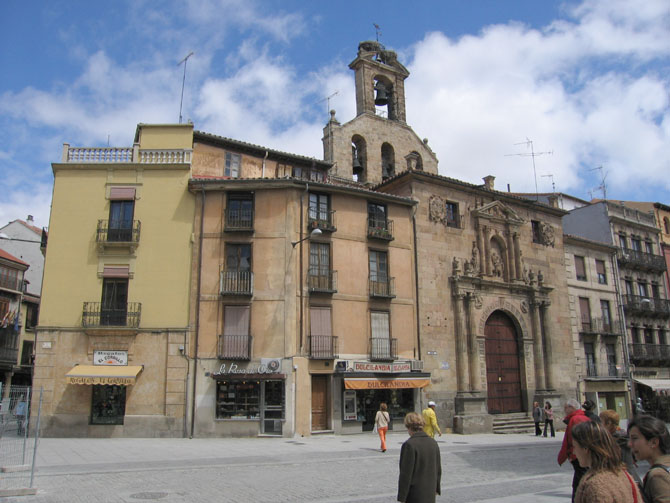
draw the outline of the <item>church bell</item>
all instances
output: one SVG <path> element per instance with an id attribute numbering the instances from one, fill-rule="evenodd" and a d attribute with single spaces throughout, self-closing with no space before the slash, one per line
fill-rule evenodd
<path id="1" fill-rule="evenodd" d="M 385 87 L 383 83 L 377 82 L 375 86 L 376 93 L 375 102 L 375 106 L 382 106 L 388 104 L 388 95 Z"/>

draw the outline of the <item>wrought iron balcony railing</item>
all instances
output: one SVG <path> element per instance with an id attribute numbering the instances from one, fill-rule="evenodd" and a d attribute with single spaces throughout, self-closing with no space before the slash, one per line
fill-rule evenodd
<path id="1" fill-rule="evenodd" d="M 117 222 L 106 220 L 98 220 L 96 240 L 99 244 L 122 243 L 130 243 L 135 244 L 139 243 L 141 224 L 139 220 L 133 220 L 131 225 L 125 225 L 121 222 Z"/>
<path id="2" fill-rule="evenodd" d="M 395 278 L 381 278 L 378 276 L 375 278 L 369 278 L 369 296 L 375 298 L 386 298 L 390 299 L 396 297 L 395 292 Z"/>
<path id="3" fill-rule="evenodd" d="M 238 295 L 249 296 L 253 294 L 253 272 L 249 271 L 231 270 L 222 270 L 220 277 L 220 291 L 221 295 Z"/>
<path id="4" fill-rule="evenodd" d="M 320 211 L 314 208 L 309 208 L 308 215 L 308 230 L 310 231 L 317 228 L 324 232 L 336 232 L 335 210 L 324 211 Z"/>
<path id="5" fill-rule="evenodd" d="M 0 329 L 0 363 L 12 365 L 16 365 L 18 362 L 18 357 L 19 333 L 14 330 L 14 326 L 12 325 Z"/>
<path id="6" fill-rule="evenodd" d="M 391 241 L 394 239 L 393 230 L 393 220 L 385 220 L 370 218 L 369 216 L 368 221 L 368 230 L 367 234 L 369 238 Z"/>
<path id="7" fill-rule="evenodd" d="M 141 311 L 141 303 L 133 302 L 111 308 L 103 306 L 102 302 L 84 302 L 83 306 L 82 321 L 82 326 L 87 328 L 104 327 L 115 327 L 138 328 L 140 323 Z"/>
<path id="8" fill-rule="evenodd" d="M 254 230 L 254 212 L 252 208 L 248 209 L 225 209 L 225 221 L 224 232 L 250 232 Z"/>
<path id="9" fill-rule="evenodd" d="M 334 271 L 317 267 L 310 267 L 308 271 L 308 288 L 311 293 L 335 293 L 337 290 L 337 271 Z"/>
<path id="10" fill-rule="evenodd" d="M 586 362 L 586 376 L 593 378 L 609 378 L 616 377 L 623 378 L 625 375 L 623 368 L 619 367 L 618 369 L 616 364 L 606 363 L 600 363 Z"/>
<path id="11" fill-rule="evenodd" d="M 629 355 L 632 362 L 648 362 L 653 361 L 666 362 L 670 362 L 670 345 L 664 344 L 654 344 L 634 343 L 629 345 Z"/>
<path id="12" fill-rule="evenodd" d="M 388 338 L 384 337 L 376 338 L 370 338 L 370 361 L 393 361 L 398 358 L 397 349 L 397 338 Z"/>
<path id="13" fill-rule="evenodd" d="M 619 319 L 608 320 L 608 319 L 592 317 L 593 318 L 586 317 L 582 317 L 580 328 L 581 333 L 593 334 L 612 335 L 620 336 L 624 334 L 625 330 L 623 325 Z"/>
<path id="14" fill-rule="evenodd" d="M 641 315 L 665 317 L 670 317 L 670 301 L 663 299 L 661 299 L 628 294 L 623 296 L 623 302 L 625 311 L 629 313 Z"/>
<path id="15" fill-rule="evenodd" d="M 310 357 L 313 359 L 333 359 L 338 357 L 338 337 L 332 336 L 325 336 L 309 336 Z"/>
<path id="16" fill-rule="evenodd" d="M 218 344 L 218 359 L 239 360 L 251 360 L 252 336 L 248 335 L 219 335 Z"/>
<path id="17" fill-rule="evenodd" d="M 663 256 L 626 248 L 619 248 L 617 252 L 619 264 L 632 268 L 658 272 L 663 272 L 667 268 L 665 260 Z"/>

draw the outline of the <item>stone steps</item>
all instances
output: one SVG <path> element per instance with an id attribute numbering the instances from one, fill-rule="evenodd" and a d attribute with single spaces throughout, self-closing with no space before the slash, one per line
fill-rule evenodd
<path id="1" fill-rule="evenodd" d="M 535 428 L 533 419 L 525 413 L 516 413 L 512 414 L 505 414 L 495 415 L 493 421 L 493 433 L 505 434 L 518 433 L 525 433 L 534 434 Z"/>

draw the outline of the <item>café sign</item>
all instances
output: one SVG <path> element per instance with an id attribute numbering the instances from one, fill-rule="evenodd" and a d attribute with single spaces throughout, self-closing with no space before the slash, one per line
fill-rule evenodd
<path id="1" fill-rule="evenodd" d="M 222 363 L 219 369 L 219 371 L 212 374 L 213 376 L 232 375 L 274 374 L 280 371 L 280 360 L 276 359 L 270 359 L 270 360 L 262 362 L 258 364 L 250 364 L 243 367 L 234 362 L 228 363 Z"/>
<path id="2" fill-rule="evenodd" d="M 128 351 L 117 351 L 99 350 L 94 352 L 93 361 L 94 365 L 128 365 Z"/>
<path id="3" fill-rule="evenodd" d="M 358 362 L 354 361 L 352 366 L 353 372 L 365 372 L 386 373 L 390 373 L 411 372 L 411 366 L 410 362 L 384 363 Z"/>

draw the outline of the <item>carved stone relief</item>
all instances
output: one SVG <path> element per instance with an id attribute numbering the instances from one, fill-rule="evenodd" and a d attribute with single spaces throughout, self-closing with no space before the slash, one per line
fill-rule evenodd
<path id="1" fill-rule="evenodd" d="M 432 195 L 429 200 L 429 217 L 431 221 L 438 222 L 446 225 L 447 212 L 446 209 L 446 204 L 445 200 L 438 196 Z"/>
<path id="2" fill-rule="evenodd" d="M 547 223 L 543 222 L 539 222 L 539 235 L 540 243 L 546 246 L 554 247 L 555 243 L 555 232 L 553 226 Z"/>

